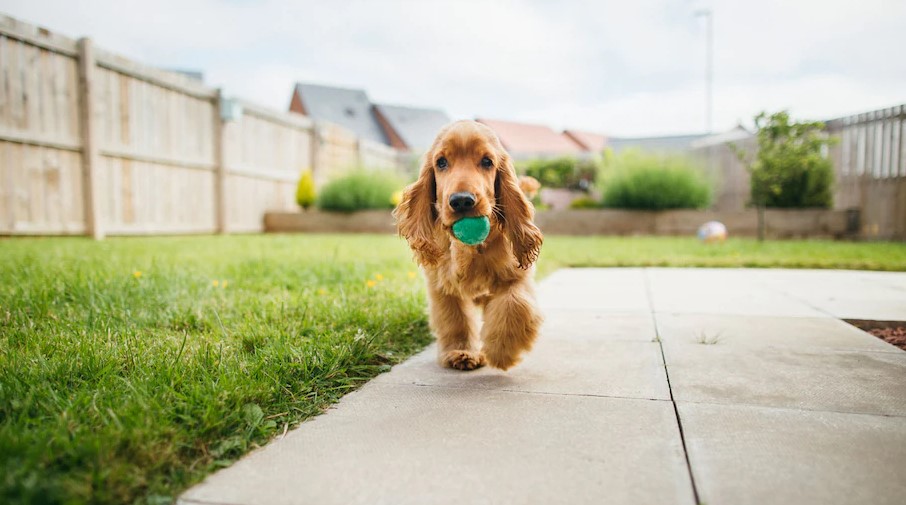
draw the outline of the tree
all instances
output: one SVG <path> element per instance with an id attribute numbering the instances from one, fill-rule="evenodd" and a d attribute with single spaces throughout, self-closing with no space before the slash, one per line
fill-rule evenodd
<path id="1" fill-rule="evenodd" d="M 782 111 L 769 115 L 763 112 L 754 118 L 757 129 L 758 152 L 754 159 L 747 164 L 751 175 L 750 191 L 752 204 L 762 207 L 789 208 L 802 208 L 813 207 L 828 208 L 832 206 L 833 170 L 831 162 L 822 153 L 835 140 L 824 133 L 824 124 L 820 122 L 791 122 L 788 112 Z M 746 163 L 746 153 L 737 152 L 741 160 Z"/>
<path id="2" fill-rule="evenodd" d="M 314 182 L 311 171 L 306 170 L 301 176 L 297 186 L 296 197 L 296 201 L 303 209 L 307 210 L 310 206 L 314 204 L 316 197 Z"/>

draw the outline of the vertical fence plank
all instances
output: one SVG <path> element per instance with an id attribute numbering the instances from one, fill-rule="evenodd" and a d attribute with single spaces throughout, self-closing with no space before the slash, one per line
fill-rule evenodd
<path id="1" fill-rule="evenodd" d="M 214 169 L 213 175 L 214 185 L 213 191 L 215 215 L 215 231 L 220 234 L 227 233 L 226 194 L 226 180 L 224 146 L 224 125 L 220 115 L 224 99 L 222 90 L 218 88 L 213 103 L 213 112 L 210 120 L 212 129 Z"/>
<path id="2" fill-rule="evenodd" d="M 78 60 L 80 117 L 80 129 L 82 133 L 82 171 L 84 214 L 86 234 L 97 240 L 104 239 L 104 232 L 99 215 L 96 174 L 99 156 L 94 117 L 94 106 L 93 77 L 96 70 L 96 65 L 91 39 L 83 38 L 78 41 Z"/>

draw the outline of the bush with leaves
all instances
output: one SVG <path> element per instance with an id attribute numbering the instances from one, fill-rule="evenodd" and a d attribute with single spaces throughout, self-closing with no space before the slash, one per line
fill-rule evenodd
<path id="1" fill-rule="evenodd" d="M 754 118 L 757 129 L 758 152 L 753 156 L 737 148 L 739 159 L 748 166 L 751 176 L 751 202 L 757 206 L 788 208 L 831 207 L 833 202 L 833 168 L 831 162 L 821 153 L 835 140 L 824 133 L 824 124 L 820 122 L 793 122 L 786 110 L 769 115 L 763 112 Z"/>
<path id="2" fill-rule="evenodd" d="M 307 170 L 302 174 L 298 183 L 295 197 L 299 206 L 306 210 L 316 202 L 316 196 L 315 187 L 312 172 Z"/>
<path id="3" fill-rule="evenodd" d="M 402 187 L 403 183 L 391 173 L 373 171 L 355 171 L 327 183 L 321 190 L 318 200 L 318 207 L 324 210 L 346 212 L 371 209 L 389 209 L 393 208 L 392 198 L 394 193 Z"/>
<path id="4" fill-rule="evenodd" d="M 569 157 L 561 157 L 550 159 L 533 159 L 521 165 L 525 175 L 531 176 L 538 180 L 543 187 L 556 188 L 564 188 L 578 190 L 586 190 L 593 185 L 597 177 L 598 167 L 595 161 L 590 159 L 577 159 Z"/>
<path id="5" fill-rule="evenodd" d="M 685 208 L 706 208 L 711 204 L 712 186 L 690 159 L 681 156 L 649 154 L 634 150 L 627 150 L 618 155 L 607 154 L 604 161 L 603 202 L 604 207 L 643 210 L 659 210 Z"/>

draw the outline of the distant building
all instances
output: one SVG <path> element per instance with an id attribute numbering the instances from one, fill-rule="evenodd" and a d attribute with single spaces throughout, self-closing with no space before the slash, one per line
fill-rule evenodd
<path id="1" fill-rule="evenodd" d="M 575 130 L 566 130 L 562 133 L 568 137 L 587 151 L 599 153 L 607 147 L 608 143 L 608 137 L 601 134 Z"/>
<path id="2" fill-rule="evenodd" d="M 707 136 L 706 134 L 691 134 L 687 135 L 681 135 L 652 137 L 624 138 L 609 137 L 607 147 L 611 148 L 615 153 L 628 149 L 637 149 L 651 152 L 672 153 L 676 153 L 688 151 L 692 147 L 693 143 Z"/>
<path id="3" fill-rule="evenodd" d="M 369 99 L 364 90 L 343 88 L 331 86 L 297 83 L 294 89 L 290 105 L 290 111 L 305 115 L 317 121 L 325 121 L 336 124 L 351 131 L 361 139 L 366 139 L 384 144 L 390 145 L 389 139 L 381 127 L 376 117 Z"/>
<path id="4" fill-rule="evenodd" d="M 450 118 L 441 110 L 382 104 L 373 104 L 363 89 L 353 89 L 302 83 L 297 83 L 294 89 L 290 105 L 290 111 L 306 115 L 317 121 L 324 121 L 336 124 L 350 130 L 360 138 L 382 143 L 404 151 L 421 152 L 429 147 L 440 128 L 450 122 Z"/>
<path id="5" fill-rule="evenodd" d="M 553 158 L 563 156 L 583 157 L 590 154 L 588 150 L 564 133 L 559 133 L 548 127 L 543 125 L 530 124 L 499 120 L 477 119 L 477 121 L 490 127 L 497 135 L 504 147 L 516 161 L 535 158 Z"/>
<path id="6" fill-rule="evenodd" d="M 443 110 L 381 104 L 374 104 L 374 111 L 377 119 L 388 138 L 391 146 L 403 150 L 421 152 L 430 148 L 437 133 L 442 127 L 451 122 L 450 118 Z"/>

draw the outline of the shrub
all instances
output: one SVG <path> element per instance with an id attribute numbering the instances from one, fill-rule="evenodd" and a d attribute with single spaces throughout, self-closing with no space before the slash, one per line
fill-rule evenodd
<path id="1" fill-rule="evenodd" d="M 537 179 L 543 187 L 577 189 L 586 190 L 595 182 L 598 170 L 597 164 L 592 160 L 579 160 L 568 157 L 549 159 L 537 159 L 529 161 L 523 164 L 524 173 Z"/>
<path id="2" fill-rule="evenodd" d="M 597 208 L 601 206 L 600 202 L 592 198 L 587 196 L 583 196 L 575 199 L 571 201 L 569 207 L 573 209 L 582 209 Z"/>
<path id="3" fill-rule="evenodd" d="M 316 197 L 314 182 L 311 171 L 304 171 L 298 183 L 296 193 L 296 201 L 300 207 L 307 210 L 312 205 L 315 203 Z"/>
<path id="4" fill-rule="evenodd" d="M 751 176 L 750 192 L 752 203 L 757 206 L 774 207 L 819 207 L 828 208 L 832 206 L 833 169 L 830 160 L 823 156 L 822 151 L 834 140 L 823 134 L 824 124 L 819 122 L 791 122 L 788 112 L 783 111 L 769 115 L 763 112 L 754 118 L 757 129 L 758 151 L 753 160 L 748 160 L 745 152 L 737 150 L 737 154 L 748 166 Z"/>
<path id="5" fill-rule="evenodd" d="M 374 209 L 389 209 L 394 207 L 391 201 L 393 193 L 403 185 L 393 175 L 380 172 L 374 172 L 356 171 L 332 181 L 325 185 L 321 190 L 317 205 L 322 209 L 332 211 L 350 212 L 359 210 Z"/>
<path id="6" fill-rule="evenodd" d="M 607 175 L 603 190 L 603 203 L 604 207 L 649 210 L 656 210 L 686 208 L 705 208 L 711 203 L 711 188 L 709 183 L 701 174 L 688 158 L 677 156 L 653 155 L 630 150 L 618 156 L 608 156 L 605 160 L 604 170 Z"/>

